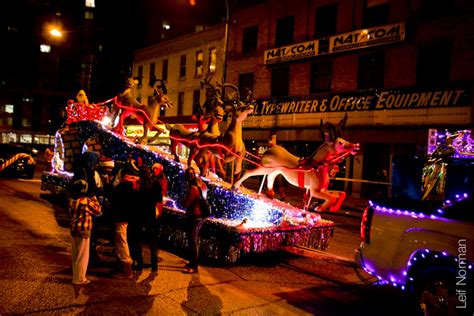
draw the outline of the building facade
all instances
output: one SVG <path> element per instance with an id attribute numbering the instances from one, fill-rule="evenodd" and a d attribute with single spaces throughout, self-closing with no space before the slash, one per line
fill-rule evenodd
<path id="1" fill-rule="evenodd" d="M 163 80 L 166 85 L 168 96 L 173 104 L 171 108 L 161 110 L 160 119 L 167 122 L 182 122 L 187 123 L 193 114 L 193 108 L 197 103 L 202 104 L 206 100 L 205 91 L 201 91 L 201 82 L 207 75 L 212 76 L 211 83 L 222 82 L 223 71 L 224 35 L 224 25 L 218 25 L 203 30 L 170 40 L 136 51 L 134 55 L 133 76 L 139 78 L 139 84 L 134 91 L 137 98 L 144 104 L 148 104 L 148 99 L 153 93 L 153 88 L 150 84 L 154 78 Z"/>
<path id="2" fill-rule="evenodd" d="M 344 177 L 356 179 L 379 180 L 384 169 L 390 175 L 392 159 L 396 154 L 421 152 L 426 149 L 429 129 L 458 129 L 471 128 L 474 120 L 472 95 L 474 56 L 474 19 L 472 2 L 463 0 L 452 1 L 400 0 L 308 1 L 304 0 L 270 0 L 266 1 L 250 1 L 251 5 L 234 8 L 231 13 L 228 58 L 227 81 L 238 84 L 241 90 L 251 89 L 258 105 L 253 115 L 246 120 L 244 127 L 244 137 L 254 150 L 266 144 L 271 134 L 275 134 L 282 145 L 300 157 L 307 155 L 322 142 L 318 129 L 322 121 L 339 122 L 347 112 L 348 120 L 342 136 L 348 140 L 361 143 L 359 155 L 347 160 Z M 371 185 L 358 182 L 346 182 L 346 187 L 352 194 L 370 197 Z"/>

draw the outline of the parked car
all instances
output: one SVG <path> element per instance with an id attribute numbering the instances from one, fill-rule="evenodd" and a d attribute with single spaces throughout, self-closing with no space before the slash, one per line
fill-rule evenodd
<path id="1" fill-rule="evenodd" d="M 14 144 L 0 144 L 0 177 L 20 177 L 33 178 L 35 173 L 36 162 L 34 160 L 35 153 L 28 149 L 23 146 Z M 21 157 L 13 161 L 8 161 L 12 158 L 18 154 L 27 154 L 28 156 Z"/>
<path id="2" fill-rule="evenodd" d="M 417 300 L 424 315 L 472 315 L 474 307 L 474 288 L 473 275 L 474 253 L 474 175 L 474 163 L 471 159 L 462 161 L 462 165 L 456 160 L 451 161 L 447 173 L 446 187 L 445 191 L 449 199 L 442 201 L 421 201 L 420 186 L 415 184 L 421 179 L 416 162 L 403 159 L 401 164 L 395 166 L 410 170 L 399 173 L 392 186 L 401 186 L 392 191 L 393 199 L 369 203 L 363 214 L 360 231 L 362 242 L 355 256 L 356 263 L 367 272 L 377 277 L 380 283 L 392 285 L 413 295 L 412 297 Z"/>

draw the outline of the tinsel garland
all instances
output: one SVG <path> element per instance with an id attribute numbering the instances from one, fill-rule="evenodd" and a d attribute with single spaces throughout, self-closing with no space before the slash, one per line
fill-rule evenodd
<path id="1" fill-rule="evenodd" d="M 250 253 L 260 253 L 280 250 L 284 246 L 300 245 L 315 249 L 326 250 L 328 246 L 329 238 L 333 235 L 334 225 L 332 221 L 319 220 L 314 226 L 302 225 L 287 225 L 271 226 L 264 228 L 245 228 L 245 225 L 241 226 L 238 221 L 214 218 L 206 220 L 201 229 L 200 236 L 200 255 L 204 257 L 229 262 L 236 262 L 242 255 Z M 186 223 L 183 211 L 175 209 L 165 206 L 163 214 L 159 221 L 160 225 L 159 236 L 160 240 L 168 245 L 181 249 L 186 249 L 188 246 L 188 240 L 185 227 Z"/>
<path id="2" fill-rule="evenodd" d="M 75 103 L 73 100 L 69 100 L 66 107 L 67 117 L 66 124 L 70 124 L 75 122 L 91 120 L 89 121 L 102 121 L 105 116 L 106 116 L 108 112 L 108 108 L 102 104 L 99 105 L 93 104 Z"/>
<path id="3" fill-rule="evenodd" d="M 206 221 L 201 231 L 201 253 L 205 256 L 213 258 L 219 258 L 232 263 L 239 258 L 242 253 L 274 251 L 286 245 L 302 244 L 308 247 L 325 250 L 329 240 L 335 223 L 322 220 L 319 214 L 307 213 L 286 203 L 260 196 L 253 192 L 241 188 L 241 192 L 232 191 L 230 184 L 218 178 L 214 179 L 202 178 L 208 186 L 208 200 L 211 205 L 213 218 Z M 144 164 L 151 166 L 155 162 L 161 163 L 164 167 L 164 172 L 168 180 L 168 197 L 160 232 L 161 239 L 172 243 L 179 247 L 185 247 L 187 243 L 184 231 L 184 208 L 181 203 L 184 199 L 186 185 L 184 177 L 184 169 L 182 164 L 175 162 L 170 154 L 149 146 L 138 145 L 125 138 L 114 133 L 97 122 L 91 121 L 81 121 L 70 124 L 77 135 L 77 143 L 84 144 L 89 138 L 96 138 L 100 142 L 102 155 L 113 159 L 118 167 L 130 157 L 141 158 Z M 65 174 L 43 173 L 42 180 L 42 189 L 54 192 L 59 192 L 61 188 L 65 188 L 71 177 Z"/>

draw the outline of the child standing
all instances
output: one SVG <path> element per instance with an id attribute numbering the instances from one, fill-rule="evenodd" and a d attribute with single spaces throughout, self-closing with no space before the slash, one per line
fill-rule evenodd
<path id="1" fill-rule="evenodd" d="M 95 195 L 87 196 L 88 188 L 87 180 L 75 180 L 70 187 L 70 197 L 68 207 L 71 218 L 71 226 L 70 224 L 71 234 L 72 262 L 72 270 L 73 274 L 72 283 L 78 285 L 82 285 L 90 283 L 90 280 L 86 278 L 87 267 L 89 261 L 90 241 L 92 226 L 92 215 L 98 216 L 101 215 L 101 207 Z"/>

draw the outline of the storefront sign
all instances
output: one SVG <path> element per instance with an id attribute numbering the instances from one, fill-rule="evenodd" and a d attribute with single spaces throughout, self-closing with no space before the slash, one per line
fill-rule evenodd
<path id="1" fill-rule="evenodd" d="M 139 137 L 143 136 L 143 131 L 144 133 L 143 126 L 141 125 L 127 125 L 126 127 L 125 125 L 126 132 L 126 136 L 129 137 Z M 164 124 L 162 125 L 159 124 L 158 127 L 164 130 L 160 137 L 169 137 L 169 131 L 166 129 Z M 151 137 L 155 136 L 157 132 L 155 131 L 149 131 L 148 136 Z"/>
<path id="2" fill-rule="evenodd" d="M 292 45 L 266 50 L 264 54 L 264 64 L 268 65 L 271 64 L 293 60 L 312 57 L 323 54 L 334 53 L 362 48 L 403 41 L 405 37 L 405 23 L 397 23 L 349 32 L 321 39 L 299 43 Z M 321 50 L 319 49 L 320 41 L 326 44 L 321 43 Z M 329 41 L 329 50 L 327 44 Z"/>
<path id="3" fill-rule="evenodd" d="M 403 41 L 405 37 L 405 23 L 397 23 L 395 24 L 381 26 L 345 33 L 330 37 L 329 46 L 329 53 L 334 53 L 344 51 L 385 44 L 401 41 Z"/>
<path id="4" fill-rule="evenodd" d="M 315 40 L 288 46 L 273 49 L 265 51 L 264 60 L 264 64 L 271 64 L 286 61 L 316 56 L 316 53 L 318 49 L 318 42 L 319 41 Z"/>
<path id="5" fill-rule="evenodd" d="M 471 106 L 471 94 L 467 87 L 459 86 L 441 89 L 423 90 L 415 88 L 389 89 L 372 90 L 303 97 L 288 97 L 279 99 L 267 100 L 258 100 L 257 105 L 252 115 L 257 116 L 287 114 L 308 113 L 366 111 L 381 110 L 389 110 L 446 107 Z"/>

